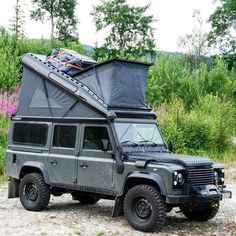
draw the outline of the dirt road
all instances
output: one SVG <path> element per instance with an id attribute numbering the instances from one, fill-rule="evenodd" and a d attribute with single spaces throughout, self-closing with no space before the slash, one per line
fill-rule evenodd
<path id="1" fill-rule="evenodd" d="M 52 197 L 47 210 L 40 212 L 30 212 L 25 210 L 21 205 L 19 199 L 7 199 L 7 186 L 5 184 L 0 187 L 0 236 L 6 236 L 15 235 L 19 236 L 32 235 L 61 235 L 65 236 L 69 235 L 98 236 L 109 236 L 120 235 L 124 236 L 159 235 L 184 236 L 191 235 L 207 235 L 211 236 L 226 235 L 236 235 L 236 184 L 229 184 L 228 187 L 233 193 L 233 198 L 222 201 L 219 212 L 216 217 L 208 222 L 201 223 L 188 221 L 181 213 L 176 213 L 177 209 L 168 214 L 167 221 L 164 228 L 161 233 L 142 233 L 131 228 L 123 217 L 112 218 L 111 216 L 113 201 L 101 200 L 96 205 L 82 206 L 77 202 L 72 200 L 69 194 L 58 197 Z"/>

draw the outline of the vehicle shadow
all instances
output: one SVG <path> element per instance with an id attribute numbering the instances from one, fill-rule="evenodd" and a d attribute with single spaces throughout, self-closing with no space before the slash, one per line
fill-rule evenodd
<path id="1" fill-rule="evenodd" d="M 49 205 L 46 211 L 50 214 L 58 213 L 62 212 L 65 214 L 70 213 L 77 214 L 80 216 L 84 214 L 87 215 L 87 214 L 101 219 L 102 217 L 109 218 L 109 222 L 114 224 L 120 221 L 120 222 L 125 221 L 124 216 L 116 217 L 112 217 L 112 213 L 114 201 L 106 201 L 102 200 L 97 203 L 93 205 L 83 205 L 76 201 L 68 201 L 56 202 Z M 191 221 L 186 218 L 180 213 L 176 213 L 178 209 L 174 210 L 170 213 L 168 213 L 165 224 L 162 231 L 167 233 L 174 230 L 173 229 L 182 231 L 183 230 L 193 230 L 197 227 L 204 227 L 210 224 L 207 222 L 195 222 Z M 128 222 L 127 225 L 128 227 Z"/>
<path id="2" fill-rule="evenodd" d="M 60 213 L 58 212 L 68 213 L 72 212 L 74 213 L 79 212 L 77 213 L 86 212 L 92 214 L 96 216 L 98 215 L 103 216 L 111 216 L 113 207 L 114 201 L 106 201 L 104 204 L 104 201 L 99 201 L 98 203 L 94 204 L 83 205 L 78 201 L 73 201 L 69 200 L 71 201 L 64 201 L 60 202 L 50 203 L 46 211 L 52 213 Z"/>

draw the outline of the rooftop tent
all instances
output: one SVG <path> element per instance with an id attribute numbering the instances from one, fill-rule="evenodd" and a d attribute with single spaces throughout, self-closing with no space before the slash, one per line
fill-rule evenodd
<path id="1" fill-rule="evenodd" d="M 141 63 L 116 59 L 95 65 L 91 66 L 79 73 L 74 77 L 67 75 L 45 61 L 41 56 L 28 53 L 23 56 L 21 62 L 23 65 L 23 72 L 20 96 L 16 116 L 25 117 L 38 117 L 69 118 L 99 118 L 113 117 L 113 113 L 108 110 L 112 109 L 116 114 L 126 112 L 126 108 L 130 108 L 137 113 L 138 111 L 150 114 L 150 109 L 145 104 L 144 96 L 145 94 L 145 85 L 147 72 L 150 65 Z"/>
<path id="2" fill-rule="evenodd" d="M 72 77 L 66 75 L 44 61 L 39 57 L 32 54 L 25 54 L 22 58 L 21 62 L 23 65 L 23 74 L 21 84 L 21 88 L 19 101 L 16 114 L 17 116 L 36 117 L 72 118 L 79 118 L 102 118 L 106 117 L 107 111 L 106 104 L 99 98 L 88 88 L 72 78 Z"/>
<path id="3" fill-rule="evenodd" d="M 147 74 L 150 64 L 134 62 L 126 60 L 115 59 L 108 61 L 95 65 L 77 74 L 74 78 L 88 87 L 95 93 L 103 100 L 108 104 L 108 108 L 131 108 L 146 109 L 145 100 L 145 94 L 146 80 Z"/>

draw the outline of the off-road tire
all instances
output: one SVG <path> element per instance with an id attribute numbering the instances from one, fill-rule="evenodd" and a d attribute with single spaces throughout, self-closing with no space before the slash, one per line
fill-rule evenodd
<path id="1" fill-rule="evenodd" d="M 124 214 L 129 224 L 134 228 L 141 231 L 148 232 L 156 230 L 159 231 L 161 230 L 165 222 L 166 218 L 166 205 L 164 200 L 159 191 L 154 187 L 147 185 L 137 185 L 130 189 L 127 193 L 125 197 L 123 206 Z"/>
<path id="2" fill-rule="evenodd" d="M 81 196 L 74 194 L 72 194 L 73 201 L 74 200 L 78 200 L 81 204 L 86 205 L 93 204 L 97 203 L 100 199 L 99 197 L 95 196 Z"/>
<path id="3" fill-rule="evenodd" d="M 19 194 L 20 200 L 25 209 L 29 210 L 30 211 L 40 211 L 44 210 L 47 206 L 49 202 L 50 198 L 50 191 L 49 187 L 45 182 L 41 174 L 37 173 L 32 173 L 25 175 L 22 179 L 20 183 L 19 190 Z"/>
<path id="4" fill-rule="evenodd" d="M 219 201 L 218 201 L 211 203 L 206 206 L 207 207 L 202 209 L 196 210 L 187 210 L 181 209 L 183 214 L 186 215 L 184 216 L 190 220 L 199 221 L 207 221 L 213 218 L 214 218 L 217 213 L 219 209 L 219 205 L 220 205 Z"/>

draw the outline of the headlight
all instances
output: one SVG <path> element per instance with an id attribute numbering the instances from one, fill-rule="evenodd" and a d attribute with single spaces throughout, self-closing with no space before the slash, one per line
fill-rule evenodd
<path id="1" fill-rule="evenodd" d="M 178 171 L 174 171 L 173 176 L 173 186 L 176 187 L 180 187 L 184 184 L 185 180 L 184 175 L 182 172 Z"/>
<path id="2" fill-rule="evenodd" d="M 214 172 L 214 180 L 216 185 L 223 185 L 224 183 L 224 169 L 215 169 Z"/>
<path id="3" fill-rule="evenodd" d="M 218 182 L 219 176 L 218 171 L 215 170 L 214 172 L 214 176 L 215 182 Z"/>

